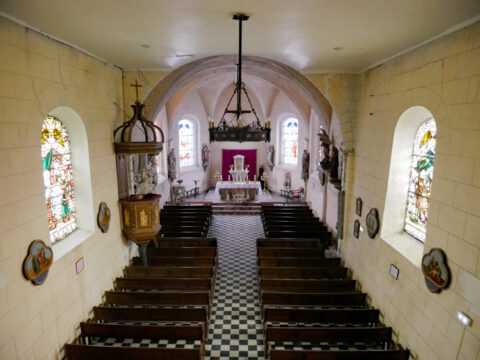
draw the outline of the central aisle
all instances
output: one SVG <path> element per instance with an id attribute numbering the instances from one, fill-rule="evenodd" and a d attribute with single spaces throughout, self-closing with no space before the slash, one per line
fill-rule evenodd
<path id="1" fill-rule="evenodd" d="M 214 215 L 208 236 L 217 237 L 218 247 L 218 258 L 219 262 L 207 343 L 205 347 L 205 359 L 216 360 L 222 359 L 255 360 L 264 358 L 264 340 L 257 287 L 256 258 L 256 239 L 264 236 L 261 220 L 259 216 Z"/>

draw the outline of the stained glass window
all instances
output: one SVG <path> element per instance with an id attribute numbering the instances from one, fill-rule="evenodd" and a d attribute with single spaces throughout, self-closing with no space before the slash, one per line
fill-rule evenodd
<path id="1" fill-rule="evenodd" d="M 432 118 L 421 124 L 416 133 L 413 150 L 411 170 L 406 211 L 404 230 L 417 239 L 424 242 L 426 237 L 426 229 L 430 196 L 431 191 L 434 167 L 436 140 L 436 121 Z"/>
<path id="2" fill-rule="evenodd" d="M 284 120 L 282 124 L 282 156 L 284 164 L 291 164 L 296 165 L 298 160 L 298 119 L 294 118 L 289 118 Z"/>
<path id="3" fill-rule="evenodd" d="M 181 119 L 178 124 L 179 144 L 179 149 L 180 167 L 190 166 L 194 165 L 194 129 L 194 125 L 192 121 L 185 119 Z"/>
<path id="4" fill-rule="evenodd" d="M 70 144 L 69 136 L 62 122 L 53 116 L 48 116 L 44 119 L 41 135 L 41 154 L 43 165 L 43 174 L 45 189 L 45 195 L 48 214 L 50 241 L 54 243 L 64 238 L 71 233 L 77 228 L 76 219 L 75 203 L 71 161 Z"/>

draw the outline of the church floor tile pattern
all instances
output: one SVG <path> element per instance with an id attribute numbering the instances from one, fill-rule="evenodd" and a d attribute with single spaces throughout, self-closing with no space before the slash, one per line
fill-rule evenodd
<path id="1" fill-rule="evenodd" d="M 218 360 L 222 359 L 243 360 L 264 359 L 264 340 L 257 284 L 256 247 L 256 239 L 264 236 L 263 228 L 259 216 L 215 215 L 208 235 L 217 238 L 219 264 L 218 268 L 208 336 L 205 348 L 205 360 Z"/>

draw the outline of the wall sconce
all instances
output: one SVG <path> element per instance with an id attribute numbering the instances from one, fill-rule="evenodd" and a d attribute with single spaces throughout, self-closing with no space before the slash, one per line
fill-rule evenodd
<path id="1" fill-rule="evenodd" d="M 460 311 L 458 311 L 457 314 L 457 319 L 464 325 L 469 327 L 470 325 L 471 327 L 472 319 L 464 313 Z"/>

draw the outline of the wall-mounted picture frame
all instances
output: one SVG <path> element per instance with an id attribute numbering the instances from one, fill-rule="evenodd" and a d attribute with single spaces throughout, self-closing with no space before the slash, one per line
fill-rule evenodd
<path id="1" fill-rule="evenodd" d="M 40 285 L 44 283 L 47 277 L 50 267 L 53 262 L 53 253 L 52 248 L 48 246 L 41 240 L 34 240 L 30 245 L 28 249 L 27 255 L 24 260 L 22 269 L 24 277 L 29 280 L 35 285 Z"/>
<path id="2" fill-rule="evenodd" d="M 354 221 L 354 228 L 353 233 L 354 237 L 358 239 L 359 237 L 360 227 L 360 223 L 358 219 Z"/>
<path id="3" fill-rule="evenodd" d="M 111 212 L 109 208 L 105 202 L 101 202 L 99 206 L 99 210 L 97 216 L 97 224 L 101 231 L 104 233 L 108 232 L 111 218 Z"/>
<path id="4" fill-rule="evenodd" d="M 422 271 L 425 277 L 425 282 L 427 287 L 429 291 L 435 293 L 439 293 L 450 285 L 451 278 L 451 274 L 450 269 L 447 263 L 446 255 L 442 249 L 438 248 L 432 248 L 428 253 L 423 256 L 422 261 Z"/>
<path id="5" fill-rule="evenodd" d="M 367 213 L 366 222 L 366 226 L 368 235 L 372 240 L 376 236 L 379 230 L 380 223 L 379 220 L 378 211 L 376 208 L 372 208 L 368 214 Z"/>
<path id="6" fill-rule="evenodd" d="M 363 201 L 362 200 L 359 196 L 356 200 L 356 214 L 359 216 L 361 216 L 362 212 Z"/>

